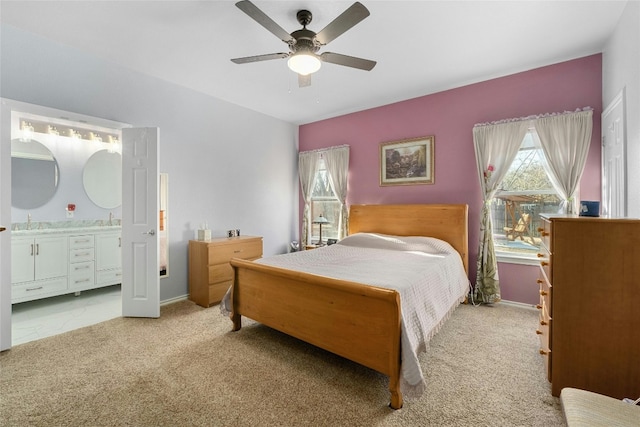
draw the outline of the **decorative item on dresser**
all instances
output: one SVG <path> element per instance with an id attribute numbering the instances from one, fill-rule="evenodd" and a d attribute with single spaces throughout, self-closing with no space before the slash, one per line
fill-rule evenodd
<path id="1" fill-rule="evenodd" d="M 640 311 L 637 305 L 637 299 L 640 292 L 640 219 L 614 219 L 560 215 L 541 215 L 543 225 L 540 230 L 543 238 L 539 283 L 540 287 L 540 323 L 537 331 L 541 344 L 540 352 L 545 359 L 552 395 L 559 396 L 562 389 L 568 387 L 583 389 L 620 399 L 640 396 Z"/>
<path id="2" fill-rule="evenodd" d="M 201 306 L 208 307 L 219 302 L 233 282 L 233 270 L 229 262 L 233 258 L 239 258 L 249 260 L 254 260 L 262 257 L 263 245 L 262 237 L 246 236 L 227 238 L 215 238 L 208 241 L 199 241 L 193 240 L 189 241 L 189 299 Z"/>

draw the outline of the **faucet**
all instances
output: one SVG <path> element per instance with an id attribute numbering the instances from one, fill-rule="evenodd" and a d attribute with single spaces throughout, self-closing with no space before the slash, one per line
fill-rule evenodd
<path id="1" fill-rule="evenodd" d="M 27 220 L 27 224 L 26 228 L 27 230 L 31 230 L 32 218 L 31 214 L 29 213 L 28 212 Z"/>

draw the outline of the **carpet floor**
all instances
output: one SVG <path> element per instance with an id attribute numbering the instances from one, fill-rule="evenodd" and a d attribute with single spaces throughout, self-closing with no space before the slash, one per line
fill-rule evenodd
<path id="1" fill-rule="evenodd" d="M 203 309 L 187 300 L 162 307 L 160 319 L 119 318 L 56 336 L 20 345 L 0 354 L 0 426 L 442 426 L 564 426 L 559 399 L 552 397 L 534 331 L 538 314 L 534 309 L 502 303 L 491 306 L 460 305 L 419 359 L 427 382 L 427 391 L 420 399 L 405 402 L 404 407 L 396 411 L 389 408 L 388 377 L 247 319 L 239 332 L 231 332 L 231 321 L 220 314 L 218 307 Z"/>

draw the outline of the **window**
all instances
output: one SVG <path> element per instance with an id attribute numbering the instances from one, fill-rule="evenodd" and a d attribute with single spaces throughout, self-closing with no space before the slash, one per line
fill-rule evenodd
<path id="1" fill-rule="evenodd" d="M 544 155 L 541 149 L 534 144 L 534 138 L 538 138 L 533 130 L 527 133 L 516 156 L 498 190 L 492 202 L 491 209 L 494 242 L 496 253 L 502 256 L 535 258 L 541 243 L 539 213 L 555 213 L 559 211 L 561 204 L 561 200 L 552 185 L 543 167 Z"/>
<path id="2" fill-rule="evenodd" d="M 311 198 L 311 221 L 321 215 L 327 219 L 329 223 L 322 225 L 322 238 L 324 243 L 329 238 L 338 238 L 338 233 L 341 203 L 335 195 L 330 179 L 325 166 L 324 160 L 321 159 L 317 173 Z M 311 223 L 311 240 L 315 243 L 319 240 L 320 230 L 320 225 Z"/>

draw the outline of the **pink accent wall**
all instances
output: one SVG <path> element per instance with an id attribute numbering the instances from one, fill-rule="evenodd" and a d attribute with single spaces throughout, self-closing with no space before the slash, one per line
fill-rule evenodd
<path id="1" fill-rule="evenodd" d="M 602 55 L 589 56 L 405 101 L 299 126 L 299 150 L 303 151 L 345 144 L 350 145 L 350 163 L 348 204 L 464 203 L 469 205 L 470 277 L 475 282 L 479 218 L 481 199 L 473 145 L 472 130 L 473 124 L 546 113 L 569 111 L 588 106 L 594 108 L 592 141 L 581 185 L 581 200 L 600 200 L 600 147 L 602 100 Z M 429 135 L 435 135 L 435 184 L 421 185 L 380 187 L 379 182 L 379 143 Z M 503 298 L 530 303 L 528 294 L 517 292 L 520 287 L 517 270 L 525 267 L 500 265 L 499 269 L 508 268 L 511 274 L 501 280 Z"/>

